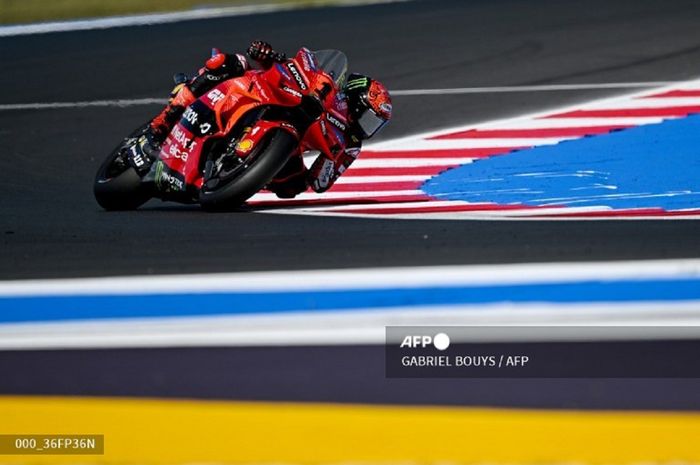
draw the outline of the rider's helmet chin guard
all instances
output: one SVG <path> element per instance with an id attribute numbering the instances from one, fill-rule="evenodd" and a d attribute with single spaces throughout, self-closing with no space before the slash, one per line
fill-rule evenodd
<path id="1" fill-rule="evenodd" d="M 344 88 L 345 94 L 347 95 L 351 118 L 359 130 L 362 139 L 369 139 L 379 132 L 391 118 L 392 114 L 392 106 L 390 94 L 384 85 L 377 81 L 365 76 L 356 74 L 351 74 Z"/>

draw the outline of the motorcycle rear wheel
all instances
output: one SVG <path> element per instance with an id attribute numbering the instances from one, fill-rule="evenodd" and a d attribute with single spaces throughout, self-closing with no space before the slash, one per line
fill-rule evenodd
<path id="1" fill-rule="evenodd" d="M 127 210 L 134 210 L 151 198 L 150 192 L 143 184 L 140 177 L 133 167 L 129 166 L 123 158 L 122 151 L 126 145 L 124 141 L 116 147 L 99 168 L 96 175 L 93 189 L 94 195 L 99 205 L 106 210 L 110 211 Z M 147 127 L 144 125 L 132 133 L 126 140 L 140 136 Z"/>
<path id="2" fill-rule="evenodd" d="M 199 202 L 203 209 L 210 211 L 218 211 L 234 209 L 242 204 L 270 182 L 286 163 L 298 145 L 297 139 L 289 133 L 283 130 L 272 130 L 247 158 L 245 162 L 249 165 L 238 174 L 230 179 L 220 179 L 216 186 L 212 188 L 207 186 L 213 178 L 206 179 L 199 195 Z"/>

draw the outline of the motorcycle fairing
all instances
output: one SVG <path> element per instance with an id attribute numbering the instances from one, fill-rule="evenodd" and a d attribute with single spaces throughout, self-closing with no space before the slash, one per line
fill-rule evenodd
<path id="1" fill-rule="evenodd" d="M 165 195 L 196 194 L 203 184 L 203 157 L 213 142 L 235 139 L 235 154 L 244 158 L 272 128 L 278 128 L 291 133 L 299 139 L 295 126 L 286 121 L 266 121 L 259 118 L 248 125 L 244 122 L 255 110 L 271 106 L 287 108 L 299 107 L 302 103 L 304 96 L 326 89 L 322 112 L 302 136 L 301 150 L 319 150 L 334 159 L 344 144 L 344 129 L 347 125 L 346 108 L 342 107 L 344 100 L 338 97 L 339 88 L 336 81 L 319 67 L 314 53 L 303 47 L 293 59 L 264 71 L 252 70 L 239 77 L 224 81 L 200 97 L 187 108 L 162 145 L 155 173 L 156 184 Z M 243 124 L 240 128 L 234 132 L 235 126 Z"/>

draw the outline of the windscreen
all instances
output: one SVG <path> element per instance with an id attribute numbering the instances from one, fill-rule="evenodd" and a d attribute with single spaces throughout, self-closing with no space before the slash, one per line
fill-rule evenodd
<path id="1" fill-rule="evenodd" d="M 313 52 L 316 57 L 318 66 L 332 78 L 341 89 L 344 86 L 347 75 L 348 61 L 346 56 L 342 51 L 328 49 L 330 50 L 321 50 Z"/>

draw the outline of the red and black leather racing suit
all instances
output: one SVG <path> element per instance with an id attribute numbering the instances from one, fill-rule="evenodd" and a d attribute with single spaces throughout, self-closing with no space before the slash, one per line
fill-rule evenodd
<path id="1" fill-rule="evenodd" d="M 319 155 L 308 170 L 305 166 L 300 152 L 295 154 L 270 183 L 266 187 L 281 198 L 292 198 L 311 187 L 315 192 L 323 192 L 330 188 L 341 174 L 345 171 L 358 156 L 361 148 L 361 139 L 355 135 L 352 124 L 345 124 L 346 130 L 342 138 L 343 146 L 336 147 L 333 153 Z M 196 76 L 185 83 L 176 86 L 165 109 L 151 121 L 152 134 L 158 142 L 162 142 L 179 119 L 186 108 L 199 97 L 210 90 L 222 81 L 243 75 L 250 67 L 248 60 L 241 54 L 217 53 L 207 60 Z M 266 69 L 273 65 L 272 48 L 264 42 L 253 42 L 248 50 L 248 56 L 262 68 Z M 338 100 L 334 106 L 334 112 L 348 122 L 347 105 Z"/>

